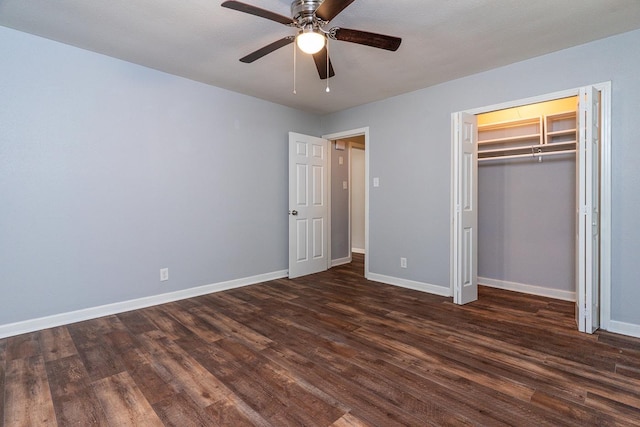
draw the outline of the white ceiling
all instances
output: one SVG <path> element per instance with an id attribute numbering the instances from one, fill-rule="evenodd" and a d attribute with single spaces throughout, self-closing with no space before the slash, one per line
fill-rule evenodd
<path id="1" fill-rule="evenodd" d="M 240 63 L 238 58 L 296 31 L 272 21 L 220 7 L 222 0 L 0 0 L 0 25 L 12 28 L 191 79 L 311 112 L 328 113 L 426 87 L 435 84 L 620 33 L 640 28 L 640 0 L 356 0 L 331 22 L 329 27 L 340 26 L 402 37 L 403 41 L 397 53 L 345 42 L 331 41 L 330 56 L 337 76 L 330 79 L 331 93 L 325 93 L 325 81 L 320 81 L 312 59 L 299 52 L 297 72 L 297 95 L 293 94 L 293 45 L 289 45 L 251 64 Z M 248 3 L 286 16 L 290 15 L 290 0 L 242 0 Z"/>

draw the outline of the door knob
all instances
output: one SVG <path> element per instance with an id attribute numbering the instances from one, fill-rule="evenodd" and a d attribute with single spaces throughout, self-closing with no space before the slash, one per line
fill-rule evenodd
<path id="1" fill-rule="evenodd" d="M 291 215 L 296 216 L 298 215 L 298 211 L 297 210 L 293 210 L 292 212 L 291 210 Z"/>

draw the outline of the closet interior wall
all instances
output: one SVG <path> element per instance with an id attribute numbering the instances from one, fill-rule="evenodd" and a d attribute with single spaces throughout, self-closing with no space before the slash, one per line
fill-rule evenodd
<path id="1" fill-rule="evenodd" d="M 576 196 L 575 126 L 576 96 L 559 100 L 478 115 L 478 150 L 479 154 L 478 173 L 478 283 L 569 299 L 575 299 L 575 218 Z"/>

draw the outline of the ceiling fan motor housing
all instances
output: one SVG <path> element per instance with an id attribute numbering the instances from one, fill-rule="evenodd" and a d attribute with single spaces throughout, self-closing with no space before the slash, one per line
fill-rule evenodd
<path id="1" fill-rule="evenodd" d="M 315 27 L 319 24 L 318 19 L 315 15 L 316 11 L 323 1 L 324 0 L 293 0 L 291 4 L 291 12 L 293 20 L 297 23 L 298 27 L 303 28 L 310 24 Z"/>

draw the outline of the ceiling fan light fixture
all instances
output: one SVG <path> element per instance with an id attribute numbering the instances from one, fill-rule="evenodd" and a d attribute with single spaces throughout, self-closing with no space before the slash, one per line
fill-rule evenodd
<path id="1" fill-rule="evenodd" d="M 325 43 L 325 36 L 316 31 L 312 28 L 305 28 L 296 38 L 297 44 L 301 51 L 308 54 L 313 54 L 317 53 L 324 47 Z"/>

